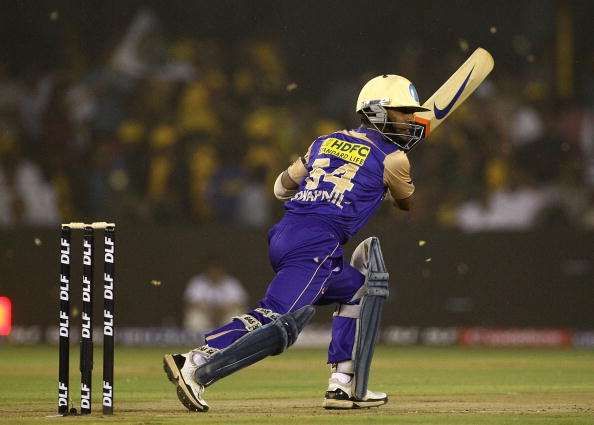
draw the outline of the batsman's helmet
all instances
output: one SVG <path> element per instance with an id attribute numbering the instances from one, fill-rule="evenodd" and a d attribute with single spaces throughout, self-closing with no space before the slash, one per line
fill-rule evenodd
<path id="1" fill-rule="evenodd" d="M 383 75 L 374 78 L 367 82 L 361 90 L 357 99 L 356 112 L 362 115 L 367 122 L 387 139 L 405 151 L 408 151 L 423 138 L 424 126 L 411 123 L 396 123 L 388 121 L 386 109 L 392 108 L 408 112 L 428 111 L 430 110 L 419 105 L 419 98 L 415 86 L 406 78 L 396 75 Z M 398 124 L 398 128 L 394 125 Z"/>

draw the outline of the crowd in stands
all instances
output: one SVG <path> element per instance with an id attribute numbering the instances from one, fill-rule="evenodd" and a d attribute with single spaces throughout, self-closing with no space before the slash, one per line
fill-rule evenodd
<path id="1" fill-rule="evenodd" d="M 254 38 L 230 47 L 215 39 L 179 38 L 171 40 L 155 29 L 156 16 L 144 9 L 135 17 L 120 43 L 104 57 L 88 58 L 83 51 L 71 51 L 62 67 L 46 71 L 13 72 L 4 64 L 0 64 L 0 226 L 26 225 L 51 225 L 80 218 L 155 223 L 206 223 L 217 221 L 247 226 L 266 226 L 283 212 L 272 196 L 272 184 L 277 174 L 306 149 L 316 136 L 359 124 L 354 114 L 354 98 L 361 85 L 374 74 L 344 76 L 348 90 L 332 90 L 310 99 L 299 98 L 299 81 L 288 71 L 282 46 L 267 38 Z M 547 81 L 526 74 L 504 76 L 505 71 L 488 81 L 430 138 L 410 153 L 417 189 L 415 211 L 411 216 L 397 215 L 396 219 L 459 228 L 464 230 L 521 229 L 557 222 L 580 228 L 594 228 L 594 115 L 591 109 L 572 103 L 552 103 Z M 394 71 L 415 80 L 422 77 L 422 65 L 404 57 Z M 465 54 L 457 55 L 450 68 L 444 67 L 444 77 L 455 68 Z M 381 214 L 395 214 L 386 204 Z"/>

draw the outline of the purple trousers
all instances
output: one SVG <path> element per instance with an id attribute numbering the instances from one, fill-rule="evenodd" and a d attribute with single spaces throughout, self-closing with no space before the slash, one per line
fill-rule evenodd
<path id="1" fill-rule="evenodd" d="M 352 298 L 364 282 L 364 276 L 343 259 L 343 251 L 339 238 L 326 223 L 307 217 L 286 216 L 282 220 L 270 229 L 268 236 L 270 262 L 276 274 L 268 286 L 265 296 L 259 302 L 259 307 L 281 314 L 294 311 L 306 305 L 347 304 L 358 304 L 359 300 Z M 328 353 L 328 363 L 337 363 L 351 359 L 356 327 L 356 319 L 334 316 L 332 326 L 332 338 Z M 206 334 L 206 342 L 209 346 L 220 349 L 225 348 L 247 332 L 243 321 L 234 318 L 231 322 Z M 247 312 L 263 324 L 269 323 L 270 319 L 256 310 Z"/>

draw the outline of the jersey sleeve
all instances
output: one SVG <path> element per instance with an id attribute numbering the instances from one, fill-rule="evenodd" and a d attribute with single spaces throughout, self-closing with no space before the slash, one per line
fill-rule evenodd
<path id="1" fill-rule="evenodd" d="M 398 150 L 386 156 L 384 160 L 384 182 L 394 199 L 398 200 L 410 197 L 413 193 L 415 188 L 410 175 L 410 163 L 405 153 Z"/>
<path id="2" fill-rule="evenodd" d="M 311 155 L 311 151 L 313 146 L 313 142 L 309 147 L 306 153 L 303 157 L 303 161 L 306 165 L 307 164 L 309 163 L 309 159 Z"/>

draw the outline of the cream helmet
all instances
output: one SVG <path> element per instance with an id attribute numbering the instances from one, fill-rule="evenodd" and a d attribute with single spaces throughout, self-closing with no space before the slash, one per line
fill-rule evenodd
<path id="1" fill-rule="evenodd" d="M 404 151 L 408 151 L 423 139 L 424 127 L 418 124 L 410 123 L 394 123 L 388 120 L 387 107 L 409 112 L 427 111 L 428 109 L 419 105 L 419 98 L 415 86 L 406 78 L 396 75 L 382 75 L 369 80 L 361 90 L 357 99 L 356 112 L 362 115 L 365 121 L 384 136 L 389 141 L 395 144 Z M 397 130 L 395 124 L 400 128 L 406 127 L 407 131 Z"/>

